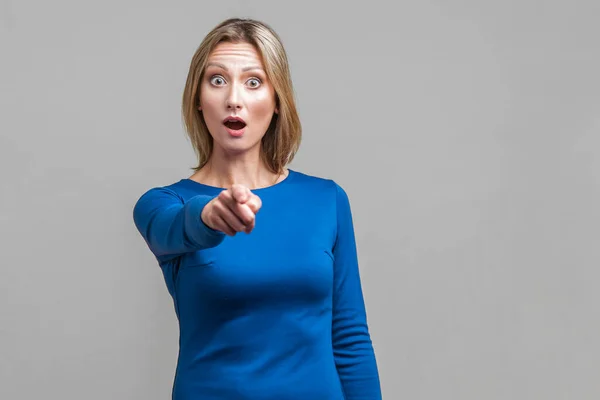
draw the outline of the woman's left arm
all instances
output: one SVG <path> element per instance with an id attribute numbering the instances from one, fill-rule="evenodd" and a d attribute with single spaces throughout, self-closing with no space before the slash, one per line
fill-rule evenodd
<path id="1" fill-rule="evenodd" d="M 345 395 L 346 400 L 377 400 L 382 398 L 378 370 L 374 351 L 368 327 L 365 304 L 361 284 L 353 223 L 351 209 L 348 197 L 343 188 L 336 184 L 337 220 L 337 238 L 333 249 L 334 263 L 334 281 L 332 335 L 335 361 Z"/>

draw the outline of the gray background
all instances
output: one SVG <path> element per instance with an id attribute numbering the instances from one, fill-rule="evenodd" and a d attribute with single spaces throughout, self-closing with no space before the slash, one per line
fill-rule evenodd
<path id="1" fill-rule="evenodd" d="M 133 226 L 131 208 L 144 190 L 189 176 L 195 158 L 180 121 L 181 95 L 191 56 L 207 31 L 229 16 L 252 16 L 271 24 L 281 36 L 289 54 L 305 138 L 292 168 L 336 180 L 346 189 L 352 202 L 369 320 L 386 399 L 597 399 L 600 395 L 600 271 L 600 183 L 600 1 L 441 1 L 326 3 L 251 2 L 147 1 L 5 1 L 0 1 L 0 169 L 2 185 L 0 215 L 0 399 L 168 399 L 176 361 L 178 331 L 174 311 L 157 264 Z"/>

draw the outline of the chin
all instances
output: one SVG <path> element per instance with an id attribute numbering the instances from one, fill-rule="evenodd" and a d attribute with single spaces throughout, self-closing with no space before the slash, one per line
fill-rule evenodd
<path id="1" fill-rule="evenodd" d="M 260 147 L 260 139 L 257 143 L 252 143 L 242 137 L 243 138 L 228 138 L 223 142 L 214 144 L 217 145 L 221 148 L 224 153 L 229 154 L 241 154 L 246 153 L 252 151 L 258 147 Z"/>

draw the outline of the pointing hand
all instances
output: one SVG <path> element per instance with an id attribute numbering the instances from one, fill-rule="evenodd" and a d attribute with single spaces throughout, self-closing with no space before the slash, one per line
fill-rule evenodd
<path id="1" fill-rule="evenodd" d="M 215 230 L 221 231 L 230 236 L 234 236 L 238 232 L 250 233 L 253 229 L 255 224 L 255 217 L 262 205 L 260 198 L 254 194 L 246 187 L 240 184 L 234 184 L 228 189 L 224 190 L 216 197 L 205 206 L 201 214 L 202 221 L 208 226 Z"/>

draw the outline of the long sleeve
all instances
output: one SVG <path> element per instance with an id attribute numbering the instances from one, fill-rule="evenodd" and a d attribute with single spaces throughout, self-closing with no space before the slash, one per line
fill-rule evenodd
<path id="1" fill-rule="evenodd" d="M 224 239 L 225 233 L 212 229 L 203 222 L 200 216 L 203 208 L 213 197 L 205 195 L 197 195 L 185 202 L 175 193 L 166 188 L 153 188 L 143 194 L 134 206 L 133 215 L 134 223 L 155 256 L 163 261 L 185 253 L 216 246 Z"/>
<path id="2" fill-rule="evenodd" d="M 334 354 L 336 365 L 344 391 L 346 400 L 373 400 L 382 399 L 378 369 L 372 343 L 368 329 L 366 311 L 361 284 L 352 216 L 349 200 L 347 194 L 340 186 L 336 184 L 337 196 L 337 236 L 333 251 L 334 259 L 334 282 L 332 331 Z"/>

